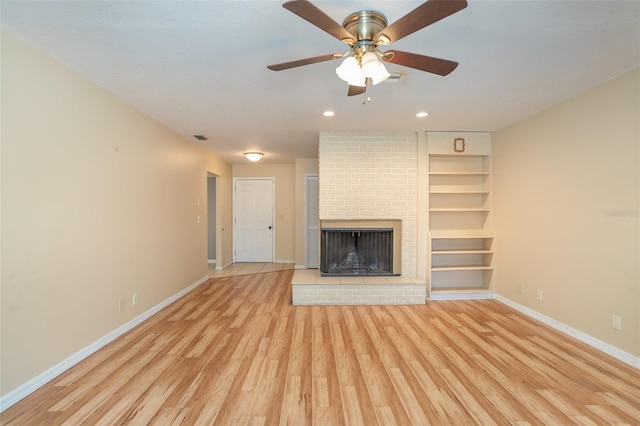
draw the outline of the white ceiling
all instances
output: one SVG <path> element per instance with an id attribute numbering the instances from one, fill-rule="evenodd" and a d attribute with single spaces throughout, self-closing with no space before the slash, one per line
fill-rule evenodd
<path id="1" fill-rule="evenodd" d="M 194 134 L 205 134 L 210 140 L 200 143 L 233 164 L 247 162 L 240 154 L 251 149 L 265 152 L 264 163 L 286 163 L 298 158 L 316 158 L 319 131 L 395 131 L 452 130 L 493 131 L 640 65 L 640 1 L 528 1 L 524 0 L 494 1 L 470 0 L 467 8 L 387 47 L 457 61 L 461 64 L 448 76 L 442 77 L 387 63 L 388 70 L 407 72 L 399 83 L 385 83 L 369 88 L 370 103 L 362 104 L 362 96 L 346 97 L 347 85 L 334 74 L 339 61 L 331 61 L 278 72 L 267 70 L 267 65 L 347 50 L 345 45 L 280 6 L 282 1 L 1 1 L 0 24 L 46 51 L 80 73 L 192 140 Z M 349 14 L 365 8 L 384 12 L 390 24 L 420 5 L 422 1 L 316 1 L 312 2 L 339 23 Z M 414 117 L 418 111 L 429 111 L 426 120 Z M 324 110 L 336 111 L 332 119 L 321 116 Z"/>

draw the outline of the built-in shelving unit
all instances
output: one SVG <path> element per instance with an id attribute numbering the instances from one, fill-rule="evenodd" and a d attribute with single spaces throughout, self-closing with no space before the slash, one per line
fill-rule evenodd
<path id="1" fill-rule="evenodd" d="M 493 273 L 494 241 L 491 229 L 491 142 L 489 133 L 454 133 L 428 132 L 427 137 L 429 209 L 429 272 L 428 295 L 431 299 L 444 298 L 489 298 L 493 296 Z"/>

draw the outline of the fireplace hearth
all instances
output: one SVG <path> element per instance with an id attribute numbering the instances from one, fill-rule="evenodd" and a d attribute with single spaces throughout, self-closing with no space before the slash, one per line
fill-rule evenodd
<path id="1" fill-rule="evenodd" d="M 320 268 L 322 276 L 335 276 L 356 275 L 379 276 L 395 275 L 393 269 L 393 251 L 394 241 L 392 228 L 360 229 L 323 228 L 321 234 L 321 251 Z"/>

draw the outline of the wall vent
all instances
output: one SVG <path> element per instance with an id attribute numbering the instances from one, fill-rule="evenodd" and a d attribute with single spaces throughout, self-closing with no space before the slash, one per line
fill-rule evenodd
<path id="1" fill-rule="evenodd" d="M 197 140 L 204 141 L 208 140 L 208 138 L 206 136 L 202 135 L 193 135 Z"/>

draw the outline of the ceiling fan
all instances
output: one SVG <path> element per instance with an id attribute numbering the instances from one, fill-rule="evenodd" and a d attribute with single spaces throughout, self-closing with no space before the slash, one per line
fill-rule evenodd
<path id="1" fill-rule="evenodd" d="M 377 84 L 385 80 L 389 75 L 380 59 L 384 62 L 400 65 L 443 76 L 448 75 L 458 66 L 458 62 L 395 50 L 380 51 L 377 47 L 390 44 L 467 7 L 467 0 L 429 0 L 387 27 L 387 19 L 382 13 L 371 10 L 365 10 L 353 13 L 346 17 L 341 26 L 322 11 L 307 0 L 292 0 L 284 3 L 283 7 L 348 45 L 350 49 L 345 53 L 334 53 L 267 66 L 269 70 L 278 71 L 341 58 L 346 58 L 336 70 L 337 75 L 349 84 L 348 97 L 364 93 L 368 84 Z"/>

